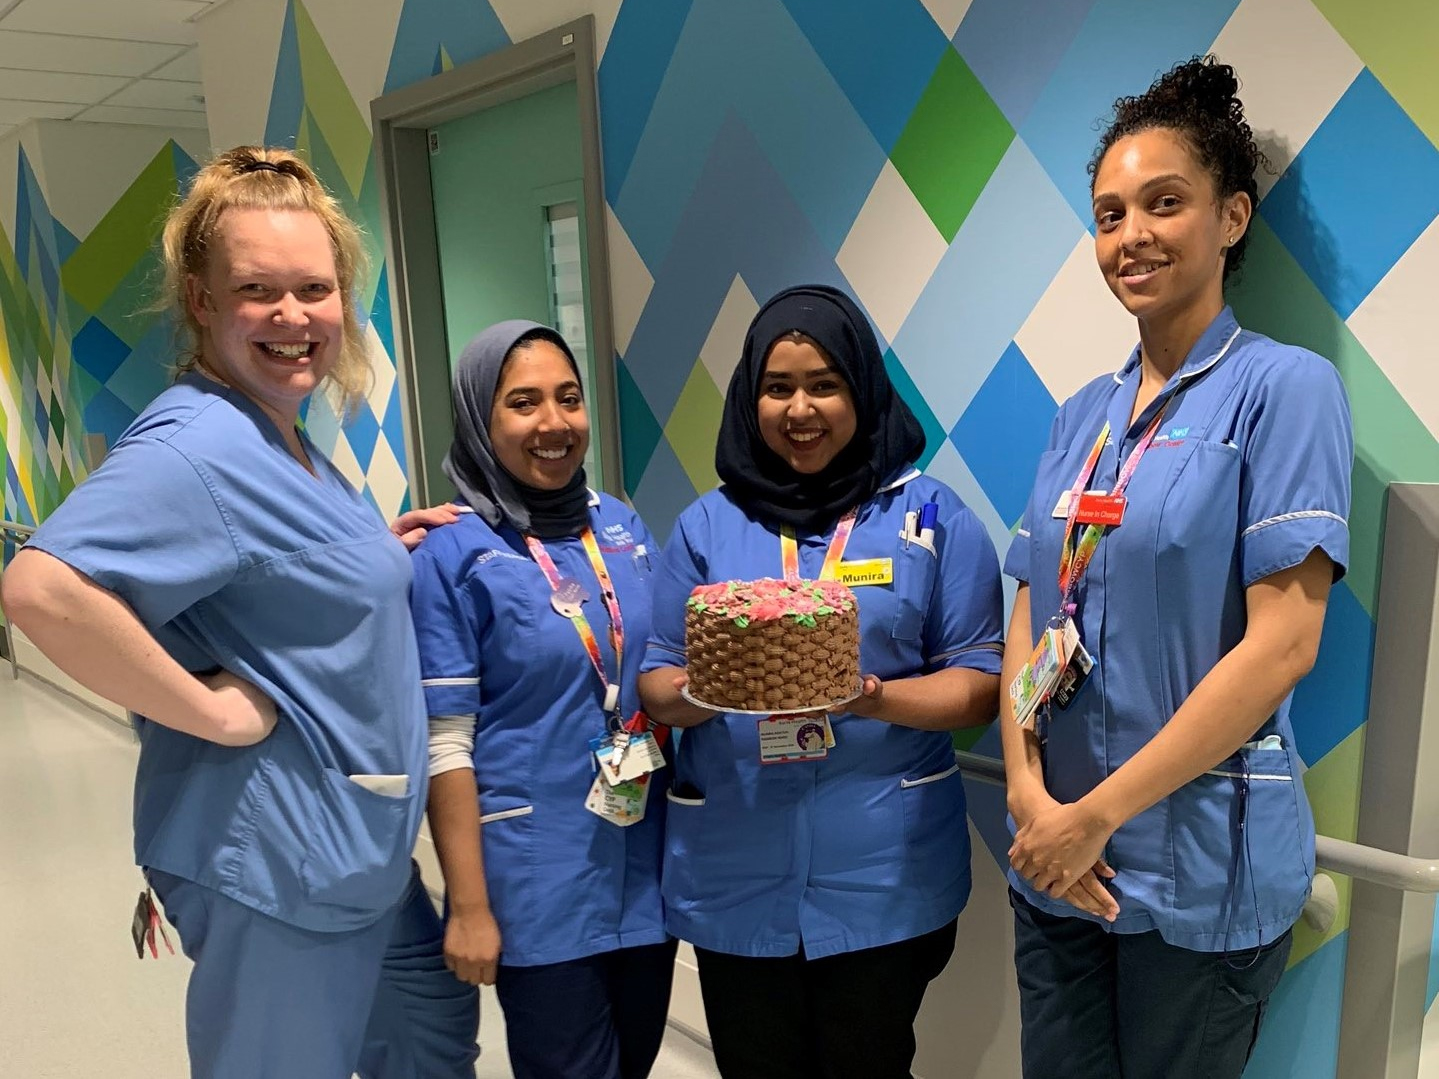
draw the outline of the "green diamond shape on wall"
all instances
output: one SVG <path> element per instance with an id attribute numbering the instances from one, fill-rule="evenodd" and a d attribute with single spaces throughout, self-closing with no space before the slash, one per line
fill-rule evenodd
<path id="1" fill-rule="evenodd" d="M 702 493 L 720 485 L 714 466 L 715 448 L 717 442 L 724 399 L 702 361 L 696 361 L 686 384 L 664 428 L 665 433 L 695 491 Z"/>
<path id="2" fill-rule="evenodd" d="M 947 243 L 951 242 L 1015 136 L 1014 130 L 960 55 L 953 48 L 946 50 L 921 99 L 889 157 Z"/>

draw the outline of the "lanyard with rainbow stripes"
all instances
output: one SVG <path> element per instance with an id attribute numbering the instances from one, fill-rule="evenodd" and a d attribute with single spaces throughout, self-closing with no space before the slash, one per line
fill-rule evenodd
<path id="1" fill-rule="evenodd" d="M 819 578 L 821 580 L 837 580 L 839 566 L 856 522 L 858 507 L 848 511 L 840 518 L 825 557 Z M 795 532 L 792 526 L 786 524 L 781 526 L 781 548 L 783 572 L 786 581 L 800 581 L 798 546 Z"/>
<path id="2" fill-rule="evenodd" d="M 624 641 L 623 621 L 618 598 L 593 531 L 587 525 L 580 537 L 601 589 L 601 595 L 610 623 L 610 641 L 616 657 L 617 673 L 622 672 Z M 604 693 L 604 711 L 608 717 L 618 718 L 619 684 L 609 679 L 597 638 L 579 603 L 574 603 L 570 618 L 599 677 Z M 541 569 L 554 592 L 559 593 L 566 581 L 560 574 L 551 556 L 537 537 L 526 536 L 525 541 L 534 559 Z"/>
<path id="3" fill-rule="evenodd" d="M 1075 543 L 1071 546 L 1081 498 L 1097 465 L 1099 457 L 1111 431 L 1110 424 L 1106 420 L 1070 492 L 1058 574 L 1058 583 L 1061 594 L 1061 616 L 1073 616 L 1075 609 L 1074 593 L 1095 552 L 1107 526 L 1102 524 L 1088 524 Z M 1116 498 L 1122 495 L 1142 458 L 1150 446 L 1168 405 L 1166 400 L 1144 432 L 1135 448 L 1126 460 L 1110 496 Z"/>

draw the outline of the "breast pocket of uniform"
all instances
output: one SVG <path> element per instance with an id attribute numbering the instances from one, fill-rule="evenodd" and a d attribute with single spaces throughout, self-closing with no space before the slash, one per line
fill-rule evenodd
<path id="1" fill-rule="evenodd" d="M 648 585 L 653 571 L 653 555 L 645 544 L 636 544 L 628 554 L 631 563 L 638 577 Z"/>
<path id="2" fill-rule="evenodd" d="M 931 602 L 937 574 L 937 555 L 932 547 L 911 540 L 902 544 L 895 554 L 893 584 L 896 600 L 896 610 L 892 627 L 892 637 L 899 640 L 916 641 L 920 639 Z"/>
<path id="3" fill-rule="evenodd" d="M 1167 570 L 1194 573 L 1197 579 L 1223 579 L 1237 543 L 1242 454 L 1233 443 L 1199 441 L 1190 449 L 1188 458 L 1179 469 L 1165 496 L 1159 524 L 1158 551 L 1161 575 Z M 1157 454 L 1184 453 L 1185 449 L 1150 451 Z M 1175 559 L 1182 561 L 1184 566 L 1169 565 Z"/>

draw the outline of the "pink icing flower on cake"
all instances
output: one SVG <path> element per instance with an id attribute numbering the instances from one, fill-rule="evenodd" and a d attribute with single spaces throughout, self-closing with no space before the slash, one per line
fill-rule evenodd
<path id="1" fill-rule="evenodd" d="M 798 593 L 789 600 L 789 613 L 799 616 L 813 614 L 819 605 L 812 595 L 807 593 Z"/>
<path id="2" fill-rule="evenodd" d="M 756 620 L 775 621 L 790 612 L 787 603 L 782 597 L 757 601 L 746 611 L 749 617 Z"/>

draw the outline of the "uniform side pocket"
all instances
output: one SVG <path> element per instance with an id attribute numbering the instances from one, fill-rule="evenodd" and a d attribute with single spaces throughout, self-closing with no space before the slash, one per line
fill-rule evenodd
<path id="1" fill-rule="evenodd" d="M 481 798 L 482 807 L 489 810 L 480 817 L 487 884 L 492 907 L 504 933 L 509 933 L 509 924 L 524 919 L 541 904 L 543 897 L 537 893 L 536 848 L 539 842 L 536 813 L 533 804 L 505 805 L 505 798 Z"/>
<path id="2" fill-rule="evenodd" d="M 709 913 L 727 910 L 771 892 L 789 873 L 792 861 L 791 834 L 771 813 L 744 809 L 734 803 L 735 794 L 717 802 L 712 791 L 693 797 L 667 792 L 662 888 L 664 901 L 682 914 Z"/>
<path id="3" fill-rule="evenodd" d="M 1302 785 L 1296 781 L 1287 749 L 1243 749 L 1170 795 L 1175 865 L 1175 904 L 1178 909 L 1210 911 L 1220 932 L 1240 939 L 1271 930 L 1274 924 L 1296 916 L 1307 893 L 1312 867 L 1312 847 L 1306 840 L 1304 822 L 1309 818 Z"/>
<path id="4" fill-rule="evenodd" d="M 396 901 L 409 881 L 410 863 L 405 825 L 411 800 L 406 796 L 397 797 L 368 790 L 333 768 L 322 768 L 309 831 L 309 847 L 297 870 L 305 899 L 332 910 L 336 928 L 366 924 Z"/>
<path id="5" fill-rule="evenodd" d="M 938 772 L 899 780 L 899 795 L 903 809 L 905 841 L 903 887 L 908 894 L 922 898 L 935 897 L 958 887 L 968 874 L 969 854 L 965 792 L 958 766 L 952 765 Z"/>

